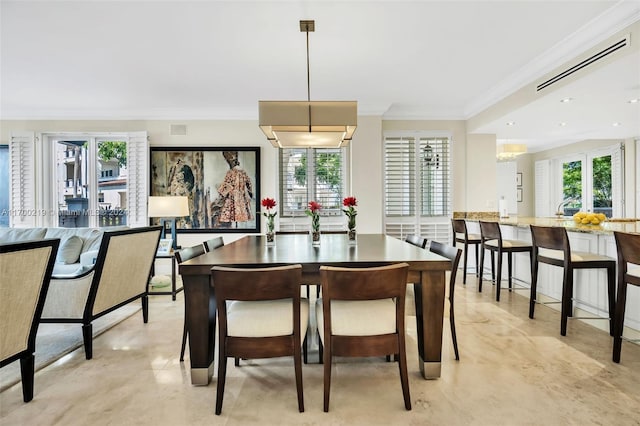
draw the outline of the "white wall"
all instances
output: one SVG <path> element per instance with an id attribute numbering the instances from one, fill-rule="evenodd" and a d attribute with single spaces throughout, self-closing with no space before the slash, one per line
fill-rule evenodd
<path id="1" fill-rule="evenodd" d="M 471 134 L 467 136 L 467 148 L 466 153 L 467 159 L 466 166 L 466 197 L 467 203 L 465 211 L 497 211 L 497 205 L 496 190 L 497 186 L 496 169 L 496 137 L 492 134 Z"/>

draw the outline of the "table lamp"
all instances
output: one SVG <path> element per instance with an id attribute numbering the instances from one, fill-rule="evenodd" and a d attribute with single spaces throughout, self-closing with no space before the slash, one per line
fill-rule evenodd
<path id="1" fill-rule="evenodd" d="M 161 218 L 160 222 L 163 230 L 163 238 L 166 238 L 167 230 L 167 223 L 169 223 L 173 249 L 177 251 L 176 224 L 176 217 L 182 217 L 189 216 L 189 208 L 188 197 L 184 196 L 150 196 L 148 206 L 148 217 L 154 217 Z"/>

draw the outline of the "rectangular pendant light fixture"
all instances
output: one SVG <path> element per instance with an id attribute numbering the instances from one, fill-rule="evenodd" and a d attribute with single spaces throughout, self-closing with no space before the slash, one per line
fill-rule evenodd
<path id="1" fill-rule="evenodd" d="M 308 97 L 307 101 L 259 101 L 259 126 L 273 146 L 279 148 L 307 147 L 316 148 L 337 148 L 347 146 L 351 140 L 357 125 L 357 101 L 310 101 L 309 43 L 309 32 L 315 31 L 315 20 L 301 20 L 300 25 L 300 31 L 306 33 L 307 41 L 307 69 Z"/>

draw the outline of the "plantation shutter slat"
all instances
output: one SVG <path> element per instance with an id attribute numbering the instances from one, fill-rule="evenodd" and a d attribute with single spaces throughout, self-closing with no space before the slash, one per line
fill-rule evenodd
<path id="1" fill-rule="evenodd" d="M 450 228 L 449 219 L 451 208 L 451 184 L 450 139 L 446 137 L 433 137 L 394 136 L 385 138 L 384 151 L 384 184 L 385 234 L 403 239 L 409 234 L 418 234 L 430 239 L 448 243 Z"/>
<path id="2" fill-rule="evenodd" d="M 36 227 L 35 182 L 36 184 L 35 166 L 35 136 L 33 132 L 12 134 L 9 144 L 10 194 L 10 227 Z"/>
<path id="3" fill-rule="evenodd" d="M 146 226 L 149 222 L 147 214 L 147 204 L 149 187 L 148 180 L 149 173 L 147 157 L 148 158 L 149 145 L 146 131 L 130 133 L 127 145 L 127 169 L 128 173 L 127 192 L 127 225 L 131 227 L 142 226 Z"/>

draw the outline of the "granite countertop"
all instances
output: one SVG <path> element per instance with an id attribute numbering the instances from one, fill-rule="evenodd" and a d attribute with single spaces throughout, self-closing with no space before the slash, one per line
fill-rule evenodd
<path id="1" fill-rule="evenodd" d="M 564 217 L 560 218 L 550 217 L 525 217 L 514 216 L 506 218 L 486 218 L 481 220 L 497 220 L 500 224 L 527 228 L 531 225 L 544 226 L 561 226 L 566 227 L 567 231 L 600 234 L 612 234 L 614 231 L 640 234 L 640 220 L 629 219 L 606 221 L 598 225 L 586 225 L 575 223 L 572 217 Z M 466 220 L 471 221 L 477 221 L 481 219 L 477 218 L 467 217 Z"/>

